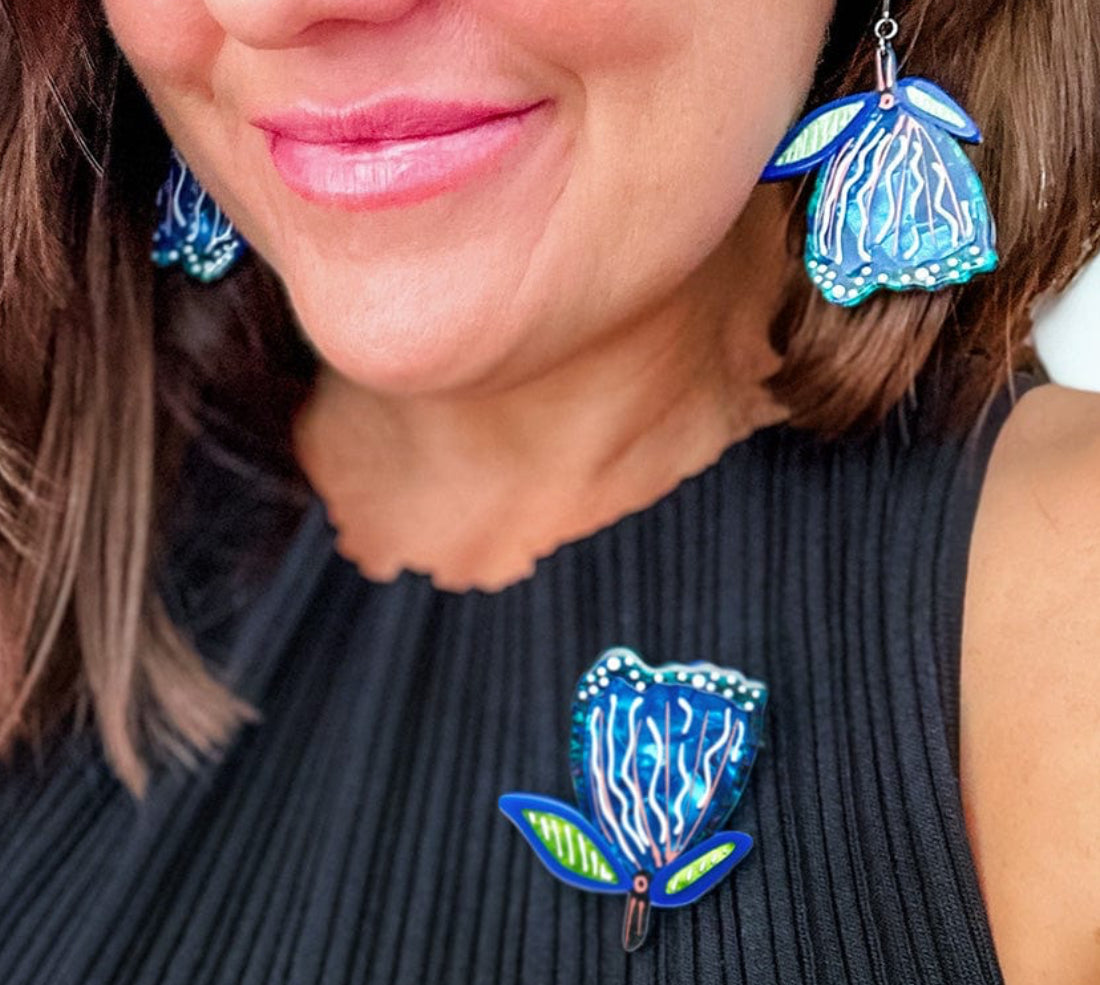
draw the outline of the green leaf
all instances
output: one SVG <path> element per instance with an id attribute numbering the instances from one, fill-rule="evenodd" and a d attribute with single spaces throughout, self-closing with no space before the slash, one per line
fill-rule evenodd
<path id="1" fill-rule="evenodd" d="M 570 821 L 554 813 L 532 809 L 526 809 L 522 812 L 531 829 L 550 855 L 566 870 L 580 877 L 613 886 L 619 883 L 619 878 L 603 853 L 581 829 Z"/>
<path id="2" fill-rule="evenodd" d="M 676 872 L 669 879 L 665 888 L 666 895 L 673 896 L 682 892 L 692 885 L 730 856 L 735 851 L 737 846 L 731 842 L 717 846 L 717 847 L 695 859 L 687 865 Z"/>
<path id="3" fill-rule="evenodd" d="M 966 122 L 961 115 L 952 108 L 921 89 L 914 86 L 908 89 L 908 96 L 911 102 L 919 108 L 932 115 L 956 127 L 966 126 Z"/>
<path id="4" fill-rule="evenodd" d="M 784 167 L 805 159 L 813 157 L 817 152 L 828 145 L 860 112 L 864 106 L 863 101 L 849 101 L 811 119 L 784 150 L 774 163 L 774 167 Z"/>

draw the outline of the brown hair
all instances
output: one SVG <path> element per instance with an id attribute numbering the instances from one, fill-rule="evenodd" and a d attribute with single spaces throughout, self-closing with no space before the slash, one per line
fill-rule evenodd
<path id="1" fill-rule="evenodd" d="M 157 585 L 157 563 L 167 548 L 167 516 L 189 440 L 201 438 L 231 463 L 259 462 L 292 504 L 300 481 L 288 445 L 292 410 L 308 389 L 314 368 L 274 274 L 255 258 L 215 288 L 191 286 L 178 273 L 154 275 L 148 256 L 156 188 L 166 166 L 168 141 L 108 32 L 98 3 L 0 2 L 0 207 L 5 232 L 0 269 L 0 751 L 93 714 L 110 765 L 136 795 L 144 791 L 150 758 L 163 755 L 188 762 L 223 749 L 240 723 L 257 716 L 179 634 Z M 1016 367 L 1032 360 L 1026 347 L 1031 303 L 1040 293 L 1063 286 L 1096 248 L 1100 223 L 1100 8 L 1091 0 L 912 0 L 900 7 L 902 69 L 936 79 L 965 105 L 986 133 L 974 156 L 998 223 L 999 273 L 950 290 L 875 297 L 855 310 L 832 307 L 819 298 L 799 271 L 808 183 L 791 187 L 791 286 L 772 334 L 785 363 L 770 383 L 797 423 L 833 435 L 878 422 L 929 378 L 943 424 L 967 422 Z M 869 88 L 873 73 L 870 28 L 878 3 L 840 0 L 809 101 L 815 105 L 838 94 Z"/>

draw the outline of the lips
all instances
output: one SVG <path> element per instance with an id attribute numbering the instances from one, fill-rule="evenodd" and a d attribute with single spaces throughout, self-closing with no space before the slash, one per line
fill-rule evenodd
<path id="1" fill-rule="evenodd" d="M 305 143 L 324 144 L 355 143 L 419 138 L 444 135 L 467 129 L 497 119 L 518 115 L 532 108 L 537 102 L 514 106 L 449 102 L 430 102 L 412 99 L 398 99 L 367 107 L 355 107 L 319 112 L 299 111 L 260 117 L 253 124 L 270 133 Z"/>
<path id="2" fill-rule="evenodd" d="M 290 189 L 309 201 L 353 209 L 370 209 L 412 204 L 454 188 L 497 164 L 521 139 L 548 104 L 544 101 L 513 105 L 397 99 L 370 106 L 321 111 L 296 111 L 259 117 L 252 122 L 266 133 L 274 167 Z"/>

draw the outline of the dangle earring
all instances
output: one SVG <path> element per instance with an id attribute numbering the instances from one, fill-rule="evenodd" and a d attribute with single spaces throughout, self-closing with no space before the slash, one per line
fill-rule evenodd
<path id="1" fill-rule="evenodd" d="M 189 276 L 203 283 L 210 283 L 224 277 L 236 264 L 246 250 L 246 243 L 218 205 L 201 186 L 179 153 L 173 148 L 168 176 L 158 192 L 156 202 L 161 218 L 153 237 L 152 259 L 158 267 L 168 267 L 179 264 Z"/>
<path id="2" fill-rule="evenodd" d="M 874 29 L 877 40 L 877 90 L 836 99 L 812 112 L 786 134 L 760 180 L 777 181 L 820 167 L 810 203 L 804 260 L 809 276 L 827 300 L 846 307 L 858 304 L 876 290 L 936 289 L 965 282 L 996 267 L 995 228 L 980 178 L 957 141 L 980 143 L 980 130 L 963 109 L 937 85 L 920 77 L 897 78 L 896 58 L 891 42 L 898 32 L 898 22 L 891 16 L 889 0 L 885 0 Z"/>

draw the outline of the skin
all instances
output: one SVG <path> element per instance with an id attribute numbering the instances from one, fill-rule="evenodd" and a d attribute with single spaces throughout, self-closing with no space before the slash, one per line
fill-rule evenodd
<path id="1" fill-rule="evenodd" d="M 758 383 L 777 364 L 762 332 L 775 297 L 781 189 L 755 190 L 757 176 L 803 102 L 831 12 L 831 0 L 692 0 L 530 0 L 105 0 L 110 25 L 175 142 L 205 185 L 284 281 L 307 338 L 321 355 L 326 370 L 298 427 L 299 456 L 342 532 L 342 546 L 372 577 L 390 578 L 403 566 L 431 572 L 442 587 L 498 586 L 528 573 L 533 557 L 649 501 L 756 427 L 785 415 Z M 272 166 L 264 134 L 248 122 L 255 115 L 311 102 L 329 105 L 413 91 L 554 101 L 553 124 L 535 149 L 502 175 L 406 208 L 358 213 L 309 203 L 290 192 Z M 749 235 L 729 234 L 752 198 Z"/>
<path id="2" fill-rule="evenodd" d="M 960 689 L 960 772 L 967 825 L 999 957 L 1008 985 L 1090 985 L 1100 980 L 1100 781 L 1100 665 L 1095 652 L 1100 634 L 1100 509 L 1100 395 L 1048 385 L 1031 390 L 1015 407 L 998 438 L 983 487 L 972 539 L 965 601 Z"/>
<path id="3" fill-rule="evenodd" d="M 110 24 L 171 135 L 202 181 L 285 283 L 305 336 L 323 360 L 318 386 L 296 422 L 297 455 L 340 531 L 340 549 L 372 578 L 390 578 L 403 568 L 429 572 L 442 588 L 496 588 L 529 574 L 534 559 L 653 500 L 754 429 L 786 416 L 761 382 L 779 363 L 765 336 L 788 270 L 781 241 L 786 192 L 755 180 L 802 104 L 832 10 L 831 0 L 353 0 L 103 0 Z M 1094 819 L 1100 816 L 1100 665 L 1091 651 L 1100 630 L 1095 588 L 1100 580 L 1100 404 L 1096 397 L 1043 386 L 1018 404 L 999 438 L 982 492 L 968 573 L 962 663 L 962 784 L 967 823 L 1001 963 L 1009 985 L 1100 981 L 1100 857 Z M 359 213 L 307 203 L 281 183 L 251 116 L 309 102 L 329 105 L 426 89 L 438 94 L 553 99 L 552 124 L 515 167 L 413 206 Z"/>

